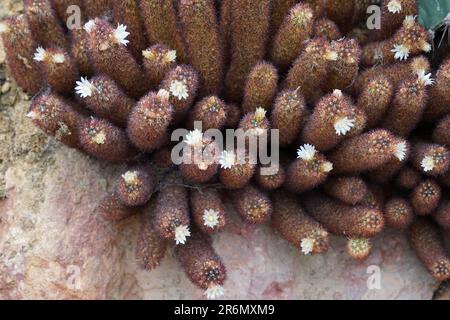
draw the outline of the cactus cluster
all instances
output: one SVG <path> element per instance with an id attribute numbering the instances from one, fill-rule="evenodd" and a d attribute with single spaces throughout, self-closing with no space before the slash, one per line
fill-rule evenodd
<path id="1" fill-rule="evenodd" d="M 226 229 L 231 205 L 243 224 L 271 224 L 276 232 L 302 254 L 322 254 L 330 248 L 331 235 L 347 237 L 347 254 L 359 261 L 370 255 L 373 238 L 389 227 L 407 233 L 418 256 L 436 280 L 450 279 L 450 256 L 440 235 L 450 228 L 449 190 L 450 186 L 450 55 L 441 61 L 432 60 L 432 43 L 428 33 L 416 20 L 417 8 L 415 0 L 381 0 L 381 30 L 366 29 L 366 7 L 378 1 L 266 0 L 188 0 L 92 1 L 24 0 L 24 13 L 0 21 L 0 31 L 11 76 L 23 90 L 34 96 L 28 115 L 39 128 L 64 144 L 101 160 L 125 164 L 129 167 L 119 178 L 113 191 L 100 201 L 97 211 L 105 220 L 118 221 L 135 214 L 142 215 L 142 226 L 137 236 L 136 259 L 142 268 L 149 270 L 158 266 L 169 245 L 174 245 L 176 256 L 189 279 L 211 298 L 222 297 L 226 283 L 226 261 L 222 261 L 213 248 L 211 236 Z M 280 165 L 274 169 L 250 153 L 247 139 L 243 149 L 219 149 L 217 139 L 203 134 L 208 129 L 226 130 L 239 129 L 269 145 L 279 141 Z M 171 133 L 180 128 L 191 130 L 184 136 L 182 163 L 173 163 Z M 70 4 L 80 5 L 82 26 L 68 29 L 66 8 Z M 279 140 L 272 140 L 268 129 L 278 129 Z"/>

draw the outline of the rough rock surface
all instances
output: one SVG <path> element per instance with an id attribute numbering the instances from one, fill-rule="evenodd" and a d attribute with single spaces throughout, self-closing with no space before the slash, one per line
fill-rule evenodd
<path id="1" fill-rule="evenodd" d="M 102 222 L 95 211 L 96 204 L 123 168 L 102 163 L 47 138 L 35 128 L 25 116 L 30 101 L 5 76 L 3 51 L 0 47 L 0 85 L 2 89 L 0 105 L 0 299 L 201 299 L 203 294 L 186 279 L 170 249 L 160 268 L 150 272 L 139 270 L 135 264 L 133 244 L 139 227 L 138 216 L 119 223 Z M 368 260 L 362 263 L 354 262 L 345 255 L 345 239 L 333 239 L 333 249 L 323 256 L 303 256 L 280 238 L 267 226 L 255 230 L 231 225 L 225 233 L 216 236 L 214 244 L 228 268 L 225 299 L 430 299 L 438 286 L 419 263 L 404 236 L 389 231 L 376 239 L 374 252 Z M 0 0 L 0 17 L 22 10 L 20 1 Z M 367 282 L 371 276 L 367 270 L 380 269 L 380 289 L 368 289 Z"/>

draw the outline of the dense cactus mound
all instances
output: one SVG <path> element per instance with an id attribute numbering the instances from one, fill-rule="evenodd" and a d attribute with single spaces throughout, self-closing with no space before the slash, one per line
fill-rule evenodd
<path id="1" fill-rule="evenodd" d="M 23 14 L 0 21 L 0 34 L 5 48 L 10 75 L 24 91 L 34 96 L 28 115 L 39 128 L 62 143 L 101 160 L 128 165 L 113 190 L 98 202 L 98 214 L 112 223 L 135 214 L 142 214 L 142 227 L 137 237 L 136 260 L 142 268 L 149 270 L 158 266 L 168 245 L 176 246 L 176 256 L 189 279 L 205 292 L 207 298 L 221 298 L 226 286 L 226 263 L 216 253 L 212 245 L 213 235 L 226 229 L 229 215 L 227 203 L 231 203 L 243 224 L 271 224 L 275 231 L 302 254 L 322 254 L 330 248 L 331 235 L 348 237 L 347 253 L 357 261 L 370 256 L 372 239 L 389 227 L 408 234 L 420 260 L 437 280 L 450 279 L 450 257 L 441 235 L 449 228 L 450 146 L 450 55 L 434 54 L 431 36 L 417 21 L 418 8 L 414 0 L 381 0 L 381 29 L 367 30 L 366 7 L 379 1 L 340 0 L 327 2 L 320 0 L 193 0 L 89 1 L 25 0 Z M 216 135 L 226 129 L 240 129 L 245 134 L 242 146 L 230 148 Z M 68 28 L 66 6 L 76 3 L 81 8 L 81 26 Z M 272 160 L 279 153 L 279 161 L 268 163 L 252 149 L 252 141 L 259 142 L 259 151 L 271 150 Z M 180 142 L 171 138 L 180 129 L 185 129 L 181 149 Z M 215 129 L 215 135 L 208 135 L 209 129 Z"/>

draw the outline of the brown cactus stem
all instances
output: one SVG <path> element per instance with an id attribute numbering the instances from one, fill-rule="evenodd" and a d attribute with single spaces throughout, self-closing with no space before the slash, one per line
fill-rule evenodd
<path id="1" fill-rule="evenodd" d="M 307 214 L 302 208 L 294 195 L 285 193 L 280 191 L 273 193 L 272 199 L 273 207 L 272 224 L 275 230 L 294 247 L 302 251 L 305 255 L 310 254 L 317 254 L 327 252 L 329 245 L 329 236 L 327 231 L 316 221 Z"/>
<path id="2" fill-rule="evenodd" d="M 385 198 L 386 196 L 384 190 L 378 185 L 372 184 L 368 184 L 368 191 L 363 199 L 359 204 L 360 205 L 365 206 L 369 208 L 376 209 L 382 211 L 385 205 Z"/>
<path id="3" fill-rule="evenodd" d="M 335 22 L 327 18 L 320 18 L 315 21 L 313 35 L 316 37 L 324 37 L 328 39 L 329 40 L 337 40 L 341 38 L 342 38 L 342 34 L 339 29 Z"/>
<path id="4" fill-rule="evenodd" d="M 157 149 L 163 145 L 166 141 L 168 136 L 168 129 L 173 117 L 173 107 L 169 101 L 169 93 L 164 90 L 160 90 L 157 92 L 151 92 L 140 99 L 138 103 L 133 108 L 129 116 L 127 128 L 127 133 L 133 144 L 141 150 L 149 152 Z"/>
<path id="5" fill-rule="evenodd" d="M 74 29 L 69 31 L 69 35 L 71 44 L 71 55 L 75 60 L 78 67 L 79 73 L 85 76 L 92 76 L 94 73 L 93 67 L 89 57 L 88 40 L 88 35 L 84 29 L 78 29 Z"/>
<path id="6" fill-rule="evenodd" d="M 438 70 L 436 74 L 436 80 L 435 84 L 431 87 L 430 92 L 430 102 L 425 112 L 424 118 L 429 121 L 435 121 L 441 118 L 450 112 L 450 94 L 448 89 L 450 86 L 450 58 L 443 61 Z"/>
<path id="7" fill-rule="evenodd" d="M 232 55 L 229 69 L 225 79 L 225 87 L 227 95 L 231 101 L 238 102 L 242 97 L 245 80 L 254 65 L 260 60 L 264 58 L 265 53 L 266 41 L 269 31 L 270 9 L 271 1 L 267 0 L 256 1 L 248 0 L 231 0 L 231 21 Z"/>
<path id="8" fill-rule="evenodd" d="M 106 16 L 110 14 L 112 9 L 112 5 L 114 0 L 83 0 L 84 8 L 88 19 L 93 19 L 97 17 L 102 17 Z"/>
<path id="9" fill-rule="evenodd" d="M 141 14 L 145 29 L 150 43 L 158 43 L 166 45 L 176 51 L 180 62 L 182 63 L 186 61 L 186 50 L 181 37 L 181 33 L 177 24 L 177 14 L 172 0 L 142 0 L 140 3 Z"/>
<path id="10" fill-rule="evenodd" d="M 117 195 L 113 192 L 105 196 L 100 202 L 96 210 L 102 218 L 108 221 L 120 221 L 132 216 L 142 213 L 143 209 L 142 207 L 130 207 L 123 204 L 119 199 Z"/>
<path id="11" fill-rule="evenodd" d="M 184 119 L 188 111 L 191 107 L 197 95 L 199 86 L 199 77 L 197 72 L 191 65 L 179 65 L 168 72 L 159 87 L 170 92 L 170 102 L 174 108 L 174 115 L 173 124 L 179 124 Z"/>
<path id="12" fill-rule="evenodd" d="M 79 100 L 85 104 L 87 108 L 93 112 L 98 116 L 106 119 L 110 121 L 114 124 L 121 127 L 126 127 L 129 115 L 136 102 L 128 97 L 118 86 L 112 79 L 104 75 L 98 75 L 88 80 L 87 78 L 82 78 L 77 83 L 76 91 L 79 96 Z"/>
<path id="13" fill-rule="evenodd" d="M 411 227 L 410 236 L 411 244 L 420 260 L 434 278 L 439 281 L 443 281 L 450 278 L 450 258 L 442 236 L 438 228 L 432 223 L 424 219 L 417 219 Z"/>
<path id="14" fill-rule="evenodd" d="M 366 238 L 351 238 L 347 240 L 347 244 L 346 249 L 348 255 L 352 258 L 357 261 L 363 261 L 368 258 L 372 250 L 372 243 L 370 239 Z"/>
<path id="15" fill-rule="evenodd" d="M 325 192 L 330 196 L 345 203 L 350 205 L 354 205 L 361 202 L 364 198 L 368 191 L 368 188 L 364 180 L 358 177 L 350 177 L 334 177 L 330 179 L 325 183 L 323 188 Z"/>
<path id="16" fill-rule="evenodd" d="M 410 199 L 412 205 L 416 214 L 421 215 L 430 215 L 437 207 L 441 199 L 442 193 L 441 186 L 433 180 L 429 179 L 421 182 L 414 188 L 411 194 Z"/>
<path id="17" fill-rule="evenodd" d="M 230 60 L 231 55 L 230 51 L 231 45 L 231 28 L 232 30 L 231 23 L 232 25 L 231 16 L 231 6 L 232 0 L 220 1 L 220 35 L 221 37 L 224 56 L 224 65 L 228 65 Z"/>
<path id="18" fill-rule="evenodd" d="M 195 231 L 185 246 L 177 246 L 175 252 L 176 256 L 188 278 L 190 279 L 193 284 L 204 290 L 204 295 L 209 299 L 219 298 L 224 294 L 223 285 L 226 278 L 226 269 L 221 259 L 217 254 L 212 246 L 212 241 L 210 236 Z"/>
<path id="19" fill-rule="evenodd" d="M 421 175 L 419 172 L 412 168 L 408 166 L 404 166 L 400 171 L 397 176 L 396 181 L 396 185 L 402 189 L 411 190 L 418 185 L 421 180 Z"/>
<path id="20" fill-rule="evenodd" d="M 225 127 L 228 128 L 236 128 L 238 125 L 241 119 L 241 110 L 237 105 L 232 103 L 228 103 L 226 106 L 226 110 L 227 118 L 225 123 Z"/>
<path id="21" fill-rule="evenodd" d="M 146 39 L 145 32 L 142 32 L 143 28 L 143 22 L 140 15 L 140 10 L 138 1 L 132 0 L 123 0 L 119 1 L 112 1 L 113 11 L 113 20 L 115 25 L 122 24 L 126 25 L 129 33 L 130 31 L 129 40 L 130 40 L 129 47 L 130 52 L 134 55 L 134 58 L 138 61 L 142 61 L 142 56 L 141 52 L 146 48 L 147 41 Z"/>
<path id="22" fill-rule="evenodd" d="M 395 229 L 405 230 L 405 229 L 409 228 L 413 221 L 414 217 L 414 212 L 413 208 L 408 200 L 400 197 L 395 197 L 387 201 L 384 210 L 384 215 L 387 225 Z"/>
<path id="23" fill-rule="evenodd" d="M 80 144 L 83 150 L 92 156 L 101 159 L 112 162 L 119 163 L 130 161 L 138 155 L 138 151 L 132 146 L 126 134 L 125 130 L 115 126 L 107 120 L 91 117 L 82 122 L 79 127 Z"/>
<path id="24" fill-rule="evenodd" d="M 270 110 L 277 91 L 278 75 L 277 69 L 270 63 L 263 61 L 257 63 L 252 69 L 247 77 L 244 92 L 242 107 L 243 113 L 253 112 L 259 107 L 266 110 Z"/>
<path id="25" fill-rule="evenodd" d="M 291 9 L 298 1 L 299 0 L 273 0 L 272 3 L 271 13 L 270 26 L 270 31 L 272 35 L 273 35 L 277 34 L 283 22 Z"/>
<path id="26" fill-rule="evenodd" d="M 154 192 L 157 182 L 155 173 L 151 170 L 140 168 L 132 168 L 121 175 L 116 184 L 115 192 L 120 200 L 122 202 L 126 205 L 132 207 L 141 206 L 147 203 Z"/>
<path id="27" fill-rule="evenodd" d="M 55 93 L 54 93 L 49 90 L 41 92 L 32 99 L 30 110 L 27 116 L 32 119 L 35 125 L 45 132 L 47 134 L 54 137 L 61 142 L 70 147 L 77 148 L 79 147 L 79 133 L 78 128 L 84 120 L 84 116 L 77 112 L 75 106 L 71 104 Z"/>
<path id="28" fill-rule="evenodd" d="M 379 209 L 374 209 L 359 205 L 353 206 L 346 205 L 320 194 L 316 193 L 311 193 L 302 198 L 305 209 L 311 214 L 314 219 L 324 226 L 327 230 L 333 234 L 355 238 L 369 238 L 374 236 L 382 231 L 384 226 L 384 218 L 382 213 Z"/>
<path id="29" fill-rule="evenodd" d="M 212 188 L 207 188 L 199 190 L 192 189 L 190 193 L 190 199 L 192 218 L 198 229 L 204 233 L 212 234 L 220 231 L 226 226 L 226 211 L 220 195 L 218 191 Z"/>
<path id="30" fill-rule="evenodd" d="M 432 137 L 434 142 L 438 144 L 446 146 L 448 148 L 450 148 L 450 115 L 448 115 L 444 117 L 436 124 L 434 131 L 433 129 L 433 135 Z"/>
<path id="31" fill-rule="evenodd" d="M 272 213 L 272 205 L 270 199 L 266 193 L 262 191 L 250 184 L 247 184 L 244 188 L 236 190 L 230 191 L 230 195 L 231 201 L 235 209 L 242 219 L 246 222 L 252 224 L 262 224 L 270 220 Z"/>
<path id="32" fill-rule="evenodd" d="M 255 178 L 256 183 L 257 182 L 258 186 L 265 190 L 270 191 L 278 189 L 282 187 L 286 180 L 286 171 L 280 164 L 278 167 L 270 168 L 265 165 L 259 165 L 256 171 Z"/>
<path id="33" fill-rule="evenodd" d="M 176 66 L 176 58 L 177 54 L 175 50 L 171 50 L 168 46 L 161 44 L 156 44 L 143 51 L 142 50 L 144 71 L 145 71 L 151 87 L 152 89 L 156 89 L 164 78 L 168 72 Z"/>
<path id="34" fill-rule="evenodd" d="M 10 17 L 0 23 L 0 34 L 6 55 L 8 68 L 12 77 L 23 90 L 30 94 L 36 94 L 39 90 L 42 84 L 41 74 L 37 65 L 34 61 L 33 58 L 37 45 L 34 40 L 26 18 L 24 15 Z"/>
<path id="35" fill-rule="evenodd" d="M 283 70 L 285 70 L 297 57 L 303 50 L 305 45 L 305 41 L 311 37 L 313 33 L 314 19 L 314 15 L 312 7 L 306 3 L 299 3 L 291 8 L 285 17 L 272 42 L 272 49 L 270 53 L 271 59 L 276 66 Z"/>
<path id="36" fill-rule="evenodd" d="M 355 173 L 373 170 L 383 165 L 395 157 L 402 158 L 403 144 L 398 143 L 399 140 L 388 131 L 381 129 L 377 129 L 346 140 L 342 143 L 330 153 L 329 158 L 334 166 L 334 170 L 338 173 Z"/>
<path id="37" fill-rule="evenodd" d="M 181 0 L 178 9 L 187 51 L 187 55 L 192 66 L 198 71 L 201 84 L 201 95 L 219 94 L 222 86 L 224 69 L 224 56 L 214 4 L 214 0 Z"/>
<path id="38" fill-rule="evenodd" d="M 219 161 L 220 166 L 219 173 L 219 178 L 222 185 L 227 189 L 240 189 L 247 185 L 254 175 L 256 169 L 256 165 L 248 154 L 242 154 L 238 151 L 232 151 L 224 150 L 220 156 Z"/>
<path id="39" fill-rule="evenodd" d="M 270 122 L 273 129 L 279 129 L 279 143 L 282 147 L 290 145 L 298 139 L 302 128 L 306 121 L 307 121 L 308 113 L 304 99 L 298 90 L 286 89 L 279 92 L 275 100 L 273 109 L 270 118 Z"/>
<path id="40" fill-rule="evenodd" d="M 41 68 L 42 72 L 46 79 L 48 85 L 56 92 L 65 96 L 72 96 L 74 85 L 79 75 L 78 72 L 77 67 L 71 56 L 64 49 L 56 48 L 43 49 L 42 47 L 39 47 L 35 54 L 34 60 L 38 63 Z"/>
<path id="41" fill-rule="evenodd" d="M 349 25 L 352 21 L 355 5 L 356 0 L 335 0 L 333 1 L 327 1 L 326 12 L 327 17 L 334 21 L 343 29 L 348 29 Z"/>
<path id="42" fill-rule="evenodd" d="M 433 217 L 438 224 L 443 228 L 446 230 L 450 230 L 450 202 L 448 199 L 443 201 L 442 202 L 437 209 L 433 214 Z"/>
<path id="43" fill-rule="evenodd" d="M 406 16 L 413 16 L 417 15 L 417 5 L 415 0 L 383 0 L 381 8 L 382 8 L 381 17 L 381 29 L 376 29 L 372 37 L 375 39 L 383 39 L 388 37 L 392 35 L 402 24 Z"/>
<path id="44" fill-rule="evenodd" d="M 53 9 L 49 0 L 23 0 L 24 7 L 24 11 L 28 21 L 29 27 L 33 36 L 33 37 L 38 44 L 46 48 L 57 47 L 66 49 L 68 44 L 65 37 L 63 29 L 54 10 Z"/>
<path id="45" fill-rule="evenodd" d="M 203 130 L 214 129 L 221 129 L 225 126 L 227 119 L 227 106 L 224 101 L 220 99 L 216 96 L 208 96 L 197 102 L 194 106 L 189 114 L 187 122 L 187 126 L 190 130 L 194 128 L 194 122 L 197 121 L 201 122 Z"/>
<path id="46" fill-rule="evenodd" d="M 432 176 L 436 176 L 441 175 L 447 172 L 449 168 L 450 164 L 450 153 L 448 149 L 444 146 L 437 144 L 430 143 L 422 141 L 418 141 L 413 144 L 413 149 L 411 162 L 416 169 L 427 175 Z"/>
<path id="47" fill-rule="evenodd" d="M 126 31 L 125 26 L 119 25 L 115 30 L 109 23 L 101 19 L 97 18 L 88 22 L 85 26 L 89 34 L 89 51 L 93 64 L 97 71 L 110 77 L 125 90 L 125 92 L 134 98 L 140 98 L 148 89 L 148 83 L 140 67 L 130 52 L 127 48 Z"/>
<path id="48" fill-rule="evenodd" d="M 160 238 L 154 229 L 153 222 L 154 215 L 151 210 L 147 209 L 140 219 L 140 228 L 136 239 L 135 252 L 135 258 L 139 267 L 145 270 L 152 270 L 158 267 L 165 256 L 167 248 L 167 242 Z"/>

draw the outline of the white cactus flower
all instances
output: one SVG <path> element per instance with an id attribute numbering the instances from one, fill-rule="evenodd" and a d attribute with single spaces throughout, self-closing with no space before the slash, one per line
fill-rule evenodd
<path id="1" fill-rule="evenodd" d="M 129 42 L 129 40 L 126 40 L 127 37 L 130 33 L 126 31 L 126 26 L 122 24 L 118 24 L 118 27 L 114 30 L 113 35 L 117 43 L 122 44 L 126 47 Z"/>
<path id="2" fill-rule="evenodd" d="M 81 77 L 80 81 L 77 81 L 76 84 L 77 85 L 75 88 L 76 93 L 81 97 L 84 98 L 91 96 L 96 89 L 95 86 L 90 83 L 87 79 L 88 78 Z"/>
<path id="3" fill-rule="evenodd" d="M 421 83 L 426 86 L 433 85 L 434 83 L 434 79 L 431 78 L 432 74 L 431 73 L 425 74 L 425 72 L 426 71 L 422 70 L 418 72 L 417 71 L 418 78 Z"/>
<path id="4" fill-rule="evenodd" d="M 219 157 L 219 165 L 224 169 L 230 169 L 235 163 L 235 159 L 236 157 L 234 151 L 230 151 L 224 150 Z"/>
<path id="5" fill-rule="evenodd" d="M 95 26 L 95 22 L 94 20 L 90 20 L 86 23 L 85 24 L 83 28 L 86 32 L 90 33 L 94 27 Z"/>
<path id="6" fill-rule="evenodd" d="M 219 212 L 216 211 L 211 209 L 205 209 L 203 215 L 203 219 L 204 225 L 210 228 L 213 228 L 217 226 L 219 222 Z"/>
<path id="7" fill-rule="evenodd" d="M 400 61 L 408 59 L 410 51 L 408 47 L 404 45 L 401 44 L 399 45 L 396 44 L 392 50 L 390 51 L 395 53 L 394 58 L 400 60 Z"/>
<path id="8" fill-rule="evenodd" d="M 303 144 L 297 151 L 297 158 L 307 161 L 309 161 L 313 160 L 317 152 L 316 148 L 313 145 L 309 144 Z"/>
<path id="9" fill-rule="evenodd" d="M 388 3 L 387 7 L 389 12 L 396 14 L 401 12 L 402 8 L 401 2 L 398 0 L 392 0 Z"/>
<path id="10" fill-rule="evenodd" d="M 399 160 L 402 161 L 404 160 L 406 156 L 407 148 L 406 142 L 401 142 L 397 144 L 396 144 L 394 152 L 395 157 Z"/>
<path id="11" fill-rule="evenodd" d="M 171 82 L 170 87 L 170 93 L 174 96 L 178 98 L 178 100 L 186 100 L 189 96 L 188 89 L 187 85 L 183 82 L 181 81 L 175 80 Z"/>
<path id="12" fill-rule="evenodd" d="M 193 146 L 198 146 L 202 144 L 203 140 L 203 134 L 200 130 L 196 129 L 192 131 L 191 131 L 186 135 L 184 140 L 186 144 Z"/>
<path id="13" fill-rule="evenodd" d="M 424 172 L 428 172 L 434 169 L 435 165 L 435 162 L 432 156 L 426 156 L 422 159 L 421 163 L 421 167 L 422 167 Z"/>
<path id="14" fill-rule="evenodd" d="M 305 238 L 301 240 L 301 249 L 303 254 L 307 255 L 311 253 L 313 251 L 315 242 L 314 239 L 309 238 Z"/>
<path id="15" fill-rule="evenodd" d="M 219 298 L 223 296 L 225 292 L 224 288 L 221 286 L 216 284 L 212 284 L 205 290 L 204 294 L 207 298 L 208 299 L 215 299 Z"/>
<path id="16" fill-rule="evenodd" d="M 349 117 L 341 117 L 343 118 L 339 118 L 334 124 L 334 128 L 337 135 L 344 135 L 348 133 L 354 126 L 355 125 L 355 121 L 352 119 L 347 118 Z"/>
<path id="17" fill-rule="evenodd" d="M 188 236 L 192 235 L 191 234 L 188 226 L 181 225 L 175 228 L 175 237 L 176 245 L 181 244 L 185 244 Z"/>
<path id="18" fill-rule="evenodd" d="M 45 60 L 47 53 L 45 49 L 43 47 L 39 46 L 40 47 L 37 47 L 35 52 L 34 55 L 33 60 L 38 61 L 40 62 Z"/>

